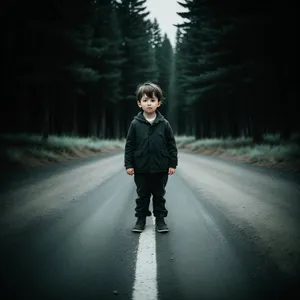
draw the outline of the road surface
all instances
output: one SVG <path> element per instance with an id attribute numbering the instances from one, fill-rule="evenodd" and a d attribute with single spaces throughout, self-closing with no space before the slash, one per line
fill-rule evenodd
<path id="1" fill-rule="evenodd" d="M 20 173 L 11 180 L 9 173 L 2 181 L 0 192 L 0 256 L 1 276 L 0 299 L 81 299 L 85 300 L 108 299 L 160 300 L 177 299 L 187 300 L 260 299 L 287 299 L 290 292 L 296 291 L 300 267 L 299 252 L 300 192 L 299 177 L 264 168 L 232 163 L 218 159 L 180 152 L 178 169 L 175 175 L 169 177 L 166 196 L 167 200 L 169 234 L 155 233 L 154 218 L 148 217 L 146 230 L 141 234 L 130 232 L 134 222 L 134 200 L 136 195 L 133 177 L 126 175 L 123 166 L 123 154 L 107 155 L 97 158 L 43 167 Z"/>

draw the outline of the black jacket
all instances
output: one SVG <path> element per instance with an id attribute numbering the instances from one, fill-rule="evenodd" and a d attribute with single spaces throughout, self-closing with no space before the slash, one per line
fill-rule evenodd
<path id="1" fill-rule="evenodd" d="M 169 168 L 176 168 L 178 163 L 178 154 L 173 131 L 169 123 L 160 112 L 156 111 L 157 116 L 153 123 L 151 124 L 146 120 L 142 112 L 139 112 L 134 118 L 130 125 L 126 139 L 125 152 L 125 169 L 134 168 L 136 173 L 141 173 L 148 172 L 152 173 L 159 172 L 167 172 Z"/>

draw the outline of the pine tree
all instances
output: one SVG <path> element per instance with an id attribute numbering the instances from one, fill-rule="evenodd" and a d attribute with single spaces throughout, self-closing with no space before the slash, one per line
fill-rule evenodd
<path id="1" fill-rule="evenodd" d="M 185 62 L 179 76 L 184 78 L 181 88 L 185 90 L 184 102 L 189 110 L 197 113 L 194 123 L 197 137 L 232 136 L 237 137 L 243 132 L 250 132 L 258 143 L 261 139 L 261 130 L 265 125 L 261 116 L 266 113 L 266 100 L 272 93 L 271 87 L 273 80 L 270 71 L 270 59 L 266 56 L 267 50 L 271 50 L 268 41 L 263 37 L 271 30 L 266 1 L 257 6 L 247 1 L 240 6 L 236 0 L 229 1 L 224 8 L 222 1 L 216 0 L 204 1 L 187 0 L 183 3 L 179 3 L 184 7 L 188 8 L 188 12 L 178 14 L 188 19 L 182 26 L 186 32 L 185 39 L 186 47 Z M 262 19 L 267 24 L 262 28 Z M 245 95 L 242 103 L 240 99 L 241 95 Z M 255 109 L 260 102 L 260 110 Z M 249 129 L 248 120 L 252 121 Z M 261 82 L 265 78 L 263 86 Z"/>
<path id="2" fill-rule="evenodd" d="M 144 5 L 147 0 L 122 0 L 117 5 L 118 16 L 120 21 L 120 25 L 122 37 L 122 51 L 125 62 L 122 65 L 122 87 L 123 99 L 121 108 L 124 119 L 124 134 L 126 134 L 129 124 L 138 110 L 135 99 L 135 92 L 138 85 L 146 81 L 157 81 L 157 76 L 154 52 L 149 42 L 152 38 L 151 25 L 145 18 L 149 15 Z"/>
<path id="3" fill-rule="evenodd" d="M 160 112 L 165 115 L 167 115 L 168 110 L 167 106 L 167 102 L 170 85 L 171 71 L 173 56 L 173 51 L 172 46 L 168 37 L 166 34 L 162 38 L 161 30 L 157 21 L 157 19 L 153 19 L 155 20 L 151 24 L 151 31 L 152 33 L 150 42 L 155 54 L 155 61 L 157 69 L 157 84 L 162 88 L 164 95 L 164 100 L 166 100 L 160 108 Z"/>
<path id="4" fill-rule="evenodd" d="M 162 44 L 163 39 L 162 38 L 161 30 L 159 26 L 158 22 L 156 18 L 155 17 L 152 23 L 150 20 L 151 30 L 151 39 L 149 40 L 152 47 L 155 48 L 159 48 Z"/>
<path id="5" fill-rule="evenodd" d="M 171 75 L 173 59 L 173 49 L 169 39 L 167 35 L 165 34 L 160 48 L 159 49 L 159 54 L 157 64 L 158 62 L 159 76 L 158 82 L 164 93 L 165 101 L 164 105 L 160 108 L 160 110 L 163 114 L 167 116 L 168 108 L 168 106 L 172 100 L 170 97 L 169 92 Z"/>
<path id="6" fill-rule="evenodd" d="M 99 74 L 99 78 L 97 82 L 93 87 L 88 97 L 89 105 L 90 135 L 98 136 L 102 138 L 110 136 L 119 136 L 120 127 L 118 121 L 120 117 L 117 109 L 121 98 L 121 66 L 122 62 L 121 43 L 121 36 L 117 16 L 112 1 L 108 0 L 95 1 L 95 15 L 94 32 L 92 40 L 92 46 L 99 50 L 99 55 L 93 58 L 90 63 L 92 67 Z"/>
<path id="7" fill-rule="evenodd" d="M 87 56 L 96 55 L 87 42 L 91 32 L 90 21 L 93 9 L 92 2 L 81 1 L 75 4 L 68 1 L 47 1 L 42 3 L 35 0 L 17 1 L 8 4 L 4 12 L 5 17 L 10 20 L 11 26 L 6 34 L 10 36 L 5 55 L 9 64 L 3 64 L 5 72 L 9 74 L 8 94 L 15 100 L 14 106 L 19 108 L 23 115 L 13 114 L 10 122 L 21 126 L 15 127 L 8 124 L 9 131 L 22 131 L 34 133 L 43 133 L 45 140 L 50 133 L 60 132 L 64 129 L 62 120 L 67 119 L 73 115 L 73 99 L 77 99 L 78 93 L 82 92 L 81 86 L 87 82 L 95 82 L 98 78 L 98 73 L 83 64 Z"/>

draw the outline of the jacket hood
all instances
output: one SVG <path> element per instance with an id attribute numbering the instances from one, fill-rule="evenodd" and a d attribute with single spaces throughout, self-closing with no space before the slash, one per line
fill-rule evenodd
<path id="1" fill-rule="evenodd" d="M 165 119 L 163 115 L 158 111 L 156 111 L 156 118 L 152 124 L 157 123 L 164 120 Z M 147 121 L 144 116 L 143 113 L 144 112 L 140 112 L 133 118 L 135 119 L 142 122 L 147 123 Z"/>

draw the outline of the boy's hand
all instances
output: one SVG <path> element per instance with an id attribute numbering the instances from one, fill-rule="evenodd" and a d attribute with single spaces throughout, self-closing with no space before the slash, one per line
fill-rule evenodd
<path id="1" fill-rule="evenodd" d="M 126 168 L 126 173 L 131 176 L 134 174 L 134 168 L 128 168 L 127 170 Z"/>
<path id="2" fill-rule="evenodd" d="M 169 168 L 168 174 L 171 175 L 173 175 L 175 173 L 175 169 L 173 168 Z"/>

